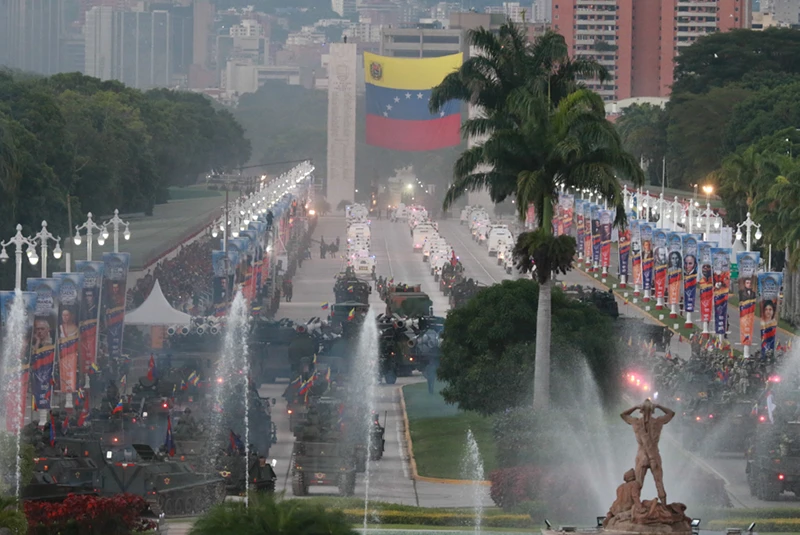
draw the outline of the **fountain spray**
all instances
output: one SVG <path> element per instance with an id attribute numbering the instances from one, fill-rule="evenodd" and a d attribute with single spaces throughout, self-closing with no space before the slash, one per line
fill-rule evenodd
<path id="1" fill-rule="evenodd" d="M 473 481 L 471 486 L 474 516 L 474 529 L 475 533 L 480 533 L 481 529 L 483 509 L 483 502 L 481 488 L 481 483 L 484 479 L 484 466 L 478 445 L 471 430 L 467 429 L 465 456 L 462 459 L 462 473 L 465 478 Z"/>
<path id="2" fill-rule="evenodd" d="M 24 338 L 27 331 L 25 303 L 22 293 L 17 290 L 8 318 L 3 340 L 2 365 L 0 369 L 0 402 L 4 408 L 13 407 L 13 411 L 5 416 L 7 428 L 15 429 L 14 453 L 15 459 L 15 496 L 19 499 L 21 490 L 21 461 L 20 457 L 22 424 L 23 418 L 21 401 L 21 381 L 19 376 L 21 372 L 21 357 L 26 347 Z M 2 462 L 2 466 L 8 466 L 12 463 Z"/>

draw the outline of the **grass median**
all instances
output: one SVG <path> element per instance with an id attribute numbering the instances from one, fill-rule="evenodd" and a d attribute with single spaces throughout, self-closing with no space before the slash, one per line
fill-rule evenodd
<path id="1" fill-rule="evenodd" d="M 465 453 L 467 431 L 471 429 L 481 453 L 486 479 L 495 466 L 495 450 L 492 435 L 491 419 L 472 412 L 465 412 L 452 405 L 447 405 L 441 395 L 440 390 L 443 385 L 437 382 L 433 395 L 428 393 L 427 383 L 412 384 L 403 388 L 415 461 L 419 476 L 449 479 L 467 479 L 463 474 L 462 461 Z"/>

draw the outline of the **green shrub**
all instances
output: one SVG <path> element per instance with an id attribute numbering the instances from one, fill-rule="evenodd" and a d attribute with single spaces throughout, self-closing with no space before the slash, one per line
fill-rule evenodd
<path id="1" fill-rule="evenodd" d="M 746 529 L 752 522 L 756 521 L 756 531 L 762 533 L 768 532 L 781 533 L 800 533 L 800 518 L 764 518 L 756 520 L 752 518 L 733 518 L 712 520 L 708 522 L 703 522 L 704 529 L 719 531 L 723 531 L 727 528 L 735 528 Z"/>
<path id="2" fill-rule="evenodd" d="M 383 510 L 367 515 L 371 522 L 386 525 L 415 525 L 438 526 L 463 526 L 470 527 L 475 525 L 476 518 L 474 513 L 467 513 L 415 511 L 403 511 Z M 533 521 L 529 515 L 515 514 L 493 514 L 481 516 L 481 525 L 485 527 L 510 528 L 533 528 Z M 352 508 L 342 511 L 349 522 L 355 524 L 363 522 L 364 514 L 363 508 L 359 509 Z"/>

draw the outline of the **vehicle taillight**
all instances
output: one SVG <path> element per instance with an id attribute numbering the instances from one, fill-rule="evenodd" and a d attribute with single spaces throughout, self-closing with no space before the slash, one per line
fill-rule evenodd
<path id="1" fill-rule="evenodd" d="M 782 481 L 785 479 L 785 478 L 784 474 L 778 474 L 778 479 Z"/>

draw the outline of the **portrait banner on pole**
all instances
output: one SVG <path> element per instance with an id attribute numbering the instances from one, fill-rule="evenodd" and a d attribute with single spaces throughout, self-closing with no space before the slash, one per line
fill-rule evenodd
<path id="1" fill-rule="evenodd" d="M 105 320 L 106 340 L 108 347 L 108 354 L 110 359 L 121 359 L 124 325 L 127 278 L 130 261 L 130 253 L 103 253 L 104 271 L 104 288 L 102 300 Z"/>
<path id="2" fill-rule="evenodd" d="M 740 343 L 744 346 L 748 346 L 752 344 L 756 307 L 756 296 L 758 280 L 757 273 L 760 256 L 760 252 L 738 252 L 737 256 L 738 276 L 737 285 L 739 301 L 739 313 Z"/>
<path id="3" fill-rule="evenodd" d="M 730 287 L 730 262 L 731 248 L 713 248 L 711 252 L 712 256 L 713 278 L 713 283 L 714 287 L 713 292 L 714 314 L 715 333 L 721 335 L 726 334 L 728 323 L 728 302 Z"/>
<path id="4" fill-rule="evenodd" d="M 642 222 L 636 219 L 632 219 L 630 224 L 631 232 L 631 251 L 633 284 L 638 287 L 642 287 L 642 257 L 641 253 L 642 249 L 641 232 L 641 228 Z"/>
<path id="5" fill-rule="evenodd" d="M 710 325 L 714 322 L 714 288 L 713 271 L 712 250 L 717 247 L 717 242 L 703 242 L 698 244 L 699 256 L 699 271 L 700 305 L 701 321 Z"/>
<path id="6" fill-rule="evenodd" d="M 774 352 L 776 345 L 777 332 L 780 306 L 780 292 L 783 280 L 783 273 L 770 272 L 772 273 L 766 273 L 758 274 L 758 284 L 760 300 L 761 344 L 761 357 L 765 358 L 769 352 Z"/>
<path id="7" fill-rule="evenodd" d="M 79 325 L 81 296 L 84 274 L 77 273 L 53 273 L 54 278 L 60 280 L 59 297 L 58 351 L 60 391 L 69 393 L 77 391 L 77 377 L 80 341 L 80 330 Z"/>
<path id="8" fill-rule="evenodd" d="M 102 283 L 105 263 L 97 261 L 75 261 L 76 271 L 83 274 L 83 284 L 81 293 L 80 324 L 80 330 L 79 369 L 83 375 L 89 374 L 93 364 L 96 364 L 99 339 L 99 321 L 101 309 L 100 305 L 102 296 Z"/>
<path id="9" fill-rule="evenodd" d="M 682 234 L 674 232 L 668 234 L 668 266 L 667 270 L 668 284 L 668 303 L 670 306 L 679 305 L 682 295 L 683 253 Z"/>
<path id="10" fill-rule="evenodd" d="M 31 346 L 32 352 L 31 356 L 32 390 L 35 405 L 37 410 L 44 410 L 52 408 L 50 404 L 54 385 L 54 370 L 56 355 L 56 334 L 59 305 L 59 289 L 60 281 L 56 279 L 30 278 L 27 281 L 27 290 L 36 293 L 33 334 Z"/>
<path id="11" fill-rule="evenodd" d="M 683 289 L 684 311 L 688 313 L 695 311 L 698 268 L 698 240 L 695 235 L 685 234 L 683 237 Z"/>
<path id="12" fill-rule="evenodd" d="M 601 266 L 605 268 L 610 268 L 611 250 L 612 224 L 613 220 L 613 216 L 611 210 L 600 210 L 600 230 L 601 262 Z"/>
<path id="13" fill-rule="evenodd" d="M 640 226 L 641 240 L 641 245 L 642 283 L 643 290 L 653 290 L 654 263 L 653 248 L 653 229 L 650 224 L 645 223 Z"/>
<path id="14" fill-rule="evenodd" d="M 662 229 L 655 229 L 653 235 L 654 259 L 654 276 L 655 298 L 662 298 L 666 295 L 667 281 L 668 253 L 667 246 L 667 232 Z"/>

